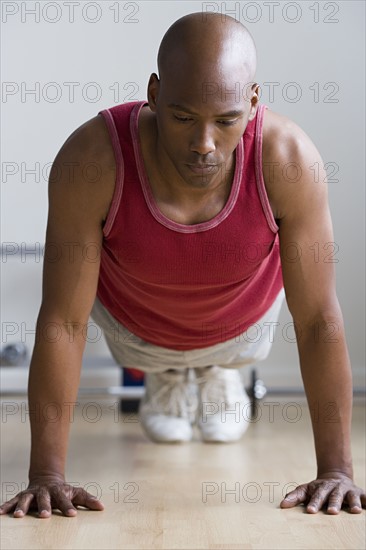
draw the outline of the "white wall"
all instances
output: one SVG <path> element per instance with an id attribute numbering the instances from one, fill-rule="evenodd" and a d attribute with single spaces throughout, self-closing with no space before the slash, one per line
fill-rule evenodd
<path id="1" fill-rule="evenodd" d="M 256 41 L 259 60 L 256 81 L 262 85 L 262 101 L 272 109 L 295 120 L 313 139 L 324 160 L 337 166 L 336 181 L 329 183 L 329 197 L 337 246 L 337 289 L 345 320 L 350 353 L 357 384 L 363 384 L 365 318 L 364 281 L 364 119 L 364 27 L 365 3 L 357 1 L 317 2 L 154 2 L 86 2 L 79 0 L 74 6 L 74 21 L 70 22 L 71 12 L 64 2 L 2 2 L 2 183 L 1 230 L 3 243 L 26 243 L 33 247 L 44 242 L 47 217 L 47 169 L 63 143 L 73 130 L 103 109 L 125 101 L 145 98 L 149 73 L 156 71 L 156 54 L 162 36 L 171 23 L 184 14 L 205 9 L 227 12 L 246 24 Z M 20 258 L 3 257 L 1 290 L 2 300 L 2 346 L 10 341 L 24 339 L 24 329 L 33 329 L 40 302 L 42 257 L 27 254 Z M 291 320 L 286 305 L 281 312 L 280 325 L 271 355 L 259 368 L 263 377 L 275 384 L 300 385 L 296 345 L 285 341 L 281 328 Z M 98 345 L 87 345 L 86 356 L 104 355 L 108 351 L 102 340 Z M 10 321 L 18 324 L 18 334 L 9 335 Z M 70 97 L 70 82 L 75 82 L 74 98 Z M 32 335 L 27 335 L 26 343 L 32 349 Z M 37 22 L 29 10 L 40 12 Z M 25 91 L 38 88 L 37 97 Z M 25 173 L 37 166 L 37 175 Z M 296 90 L 300 93 L 297 101 L 292 101 Z M 100 93 L 99 99 L 94 100 L 96 90 Z"/>

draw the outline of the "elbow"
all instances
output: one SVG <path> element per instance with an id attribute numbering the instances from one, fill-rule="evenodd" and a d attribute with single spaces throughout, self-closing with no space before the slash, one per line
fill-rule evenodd
<path id="1" fill-rule="evenodd" d="M 296 327 L 303 332 L 312 332 L 317 328 L 328 326 L 338 327 L 338 330 L 343 330 L 343 325 L 344 325 L 342 312 L 337 297 L 335 296 L 330 299 L 319 304 L 315 303 L 301 307 L 291 308 L 289 304 L 289 309 Z"/>

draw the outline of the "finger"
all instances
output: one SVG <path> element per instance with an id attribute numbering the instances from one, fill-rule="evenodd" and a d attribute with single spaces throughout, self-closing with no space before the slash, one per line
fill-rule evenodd
<path id="1" fill-rule="evenodd" d="M 38 509 L 39 517 L 43 519 L 43 518 L 47 518 L 51 516 L 52 514 L 51 497 L 48 491 L 44 491 L 41 493 L 39 493 L 37 498 L 38 502 Z"/>
<path id="2" fill-rule="evenodd" d="M 0 515 L 3 514 L 9 513 L 16 505 L 18 501 L 19 497 L 17 496 L 16 496 L 2 504 L 0 508 Z"/>
<path id="3" fill-rule="evenodd" d="M 360 497 L 362 507 L 365 508 L 366 508 L 366 493 L 362 493 Z"/>
<path id="4" fill-rule="evenodd" d="M 102 502 L 92 495 L 81 488 L 76 488 L 73 499 L 73 504 L 77 506 L 83 506 L 90 509 L 98 511 L 104 510 L 104 506 Z"/>
<path id="5" fill-rule="evenodd" d="M 77 515 L 77 511 L 76 509 L 69 498 L 62 494 L 59 494 L 57 499 L 56 502 L 56 506 L 65 516 L 72 517 Z"/>
<path id="6" fill-rule="evenodd" d="M 56 508 L 60 510 L 65 516 L 71 517 L 77 515 L 77 510 L 73 505 L 71 500 L 72 492 L 72 487 L 64 484 L 62 485 L 57 484 L 48 489 L 51 497 L 51 508 Z"/>
<path id="7" fill-rule="evenodd" d="M 301 485 L 286 495 L 284 499 L 281 501 L 280 506 L 282 508 L 290 508 L 295 506 L 306 501 L 308 497 L 307 485 Z"/>
<path id="8" fill-rule="evenodd" d="M 359 495 L 353 491 L 347 491 L 349 492 L 345 495 L 345 499 L 347 502 L 351 513 L 361 513 L 362 511 L 362 504 L 360 495 Z"/>
<path id="9" fill-rule="evenodd" d="M 329 495 L 334 489 L 334 484 L 324 483 L 319 485 L 313 494 L 307 506 L 307 513 L 316 513 L 320 510 L 327 500 Z"/>
<path id="10" fill-rule="evenodd" d="M 23 517 L 26 515 L 29 509 L 31 503 L 34 497 L 35 496 L 31 493 L 27 493 L 23 495 L 22 495 L 18 498 L 18 502 L 14 511 L 14 517 L 18 518 Z"/>
<path id="11" fill-rule="evenodd" d="M 344 493 L 338 488 L 332 491 L 329 496 L 328 500 L 327 513 L 330 514 L 338 514 L 341 510 L 344 499 Z"/>

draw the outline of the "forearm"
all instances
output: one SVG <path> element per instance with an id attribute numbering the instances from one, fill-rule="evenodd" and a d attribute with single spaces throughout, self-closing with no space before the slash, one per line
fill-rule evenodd
<path id="1" fill-rule="evenodd" d="M 31 449 L 29 478 L 48 474 L 64 476 L 70 426 L 73 415 L 73 407 L 76 399 L 79 384 L 83 350 L 85 345 L 80 335 L 70 339 L 70 334 L 65 330 L 61 323 L 57 323 L 57 338 L 56 333 L 52 336 L 50 331 L 37 331 L 42 335 L 35 345 L 30 367 L 28 386 L 28 397 L 30 414 L 31 434 Z"/>
<path id="2" fill-rule="evenodd" d="M 320 322 L 298 336 L 298 343 L 301 371 L 311 415 L 314 437 L 318 468 L 318 474 L 328 471 L 340 471 L 352 477 L 353 476 L 350 438 L 351 432 L 352 400 L 352 375 L 342 319 L 338 316 L 331 321 L 336 329 L 331 336 L 330 329 L 331 325 Z"/>

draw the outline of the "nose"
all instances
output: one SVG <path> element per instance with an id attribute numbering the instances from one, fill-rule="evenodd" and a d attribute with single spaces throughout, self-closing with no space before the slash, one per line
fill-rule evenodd
<path id="1" fill-rule="evenodd" d="M 198 153 L 200 155 L 206 155 L 215 151 L 215 142 L 212 130 L 209 126 L 197 125 L 193 134 L 190 147 L 191 151 Z"/>

